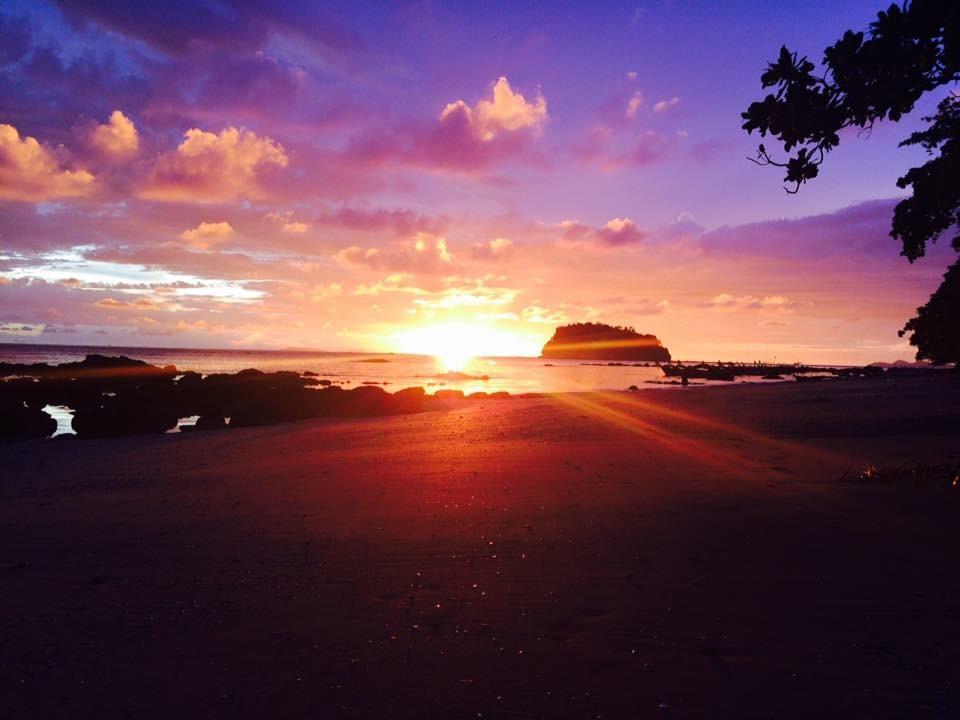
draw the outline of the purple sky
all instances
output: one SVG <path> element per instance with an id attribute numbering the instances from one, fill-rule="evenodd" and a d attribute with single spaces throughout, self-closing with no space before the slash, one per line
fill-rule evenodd
<path id="1" fill-rule="evenodd" d="M 534 352 L 558 323 L 583 319 L 623 323 L 657 334 L 679 357 L 857 362 L 913 355 L 895 332 L 937 285 L 951 253 L 942 245 L 911 267 L 887 235 L 899 176 L 924 155 L 897 146 L 941 98 L 932 94 L 900 125 L 879 124 L 868 139 L 851 133 L 823 167 L 821 177 L 793 197 L 782 192 L 779 172 L 747 163 L 759 139 L 741 132 L 739 113 L 762 94 L 758 76 L 783 43 L 817 59 L 846 28 L 864 28 L 881 6 L 877 3 L 662 2 L 652 3 L 236 3 L 7 0 L 0 8 L 0 341 L 193 346 L 315 347 L 325 349 L 413 350 L 410 330 L 427 326 L 467 328 L 495 352 Z"/>

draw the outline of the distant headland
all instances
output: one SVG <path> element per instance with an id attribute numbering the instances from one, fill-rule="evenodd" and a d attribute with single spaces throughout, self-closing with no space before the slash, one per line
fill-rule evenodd
<path id="1" fill-rule="evenodd" d="M 543 346 L 541 358 L 559 359 L 665 362 L 670 362 L 671 356 L 669 351 L 655 335 L 638 333 L 631 327 L 612 326 L 600 323 L 576 323 L 556 328 L 552 338 Z"/>

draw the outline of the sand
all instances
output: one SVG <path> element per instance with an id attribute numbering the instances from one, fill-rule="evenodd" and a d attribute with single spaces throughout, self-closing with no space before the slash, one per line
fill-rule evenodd
<path id="1" fill-rule="evenodd" d="M 334 717 L 406 718 L 557 717 L 865 718 L 960 717 L 960 490 L 945 480 L 855 479 L 867 464 L 888 468 L 960 461 L 960 381 L 945 374 L 927 378 L 571 395 L 525 400 L 469 402 L 447 412 L 360 420 L 315 421 L 231 431 L 118 439 L 30 441 L 0 445 L 0 704 L 5 718 Z"/>

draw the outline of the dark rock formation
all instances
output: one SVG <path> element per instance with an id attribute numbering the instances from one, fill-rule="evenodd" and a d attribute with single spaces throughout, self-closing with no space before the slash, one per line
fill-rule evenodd
<path id="1" fill-rule="evenodd" d="M 53 418 L 41 409 L 33 406 L 28 406 L 22 403 L 13 402 L 0 404 L 0 440 L 11 439 L 41 438 L 50 436 L 56 431 L 57 423 Z"/>
<path id="2" fill-rule="evenodd" d="M 200 415 L 193 427 L 195 431 L 218 430 L 228 428 L 224 417 L 216 415 Z"/>
<path id="3" fill-rule="evenodd" d="M 616 327 L 598 323 L 578 323 L 570 325 L 558 327 L 553 336 L 542 349 L 541 357 L 553 359 L 571 359 L 625 361 L 669 362 L 671 358 L 669 351 L 662 345 L 656 336 L 638 333 L 631 327 Z"/>
<path id="4" fill-rule="evenodd" d="M 251 368 L 237 373 L 202 375 L 195 372 L 178 373 L 175 367 L 155 367 L 137 360 L 91 355 L 81 362 L 61 364 L 6 365 L 0 368 L 0 395 L 0 438 L 41 437 L 54 433 L 57 423 L 41 409 L 46 405 L 61 405 L 74 409 L 73 428 L 79 436 L 100 437 L 165 432 L 175 427 L 181 417 L 199 416 L 196 424 L 185 429 L 197 431 L 227 428 L 226 418 L 230 418 L 229 427 L 257 426 L 320 417 L 368 417 L 410 413 L 447 408 L 449 401 L 464 399 L 460 390 L 442 390 L 430 397 L 422 387 L 410 387 L 392 394 L 377 384 L 363 384 L 348 390 L 324 380 L 290 371 L 267 373 Z"/>

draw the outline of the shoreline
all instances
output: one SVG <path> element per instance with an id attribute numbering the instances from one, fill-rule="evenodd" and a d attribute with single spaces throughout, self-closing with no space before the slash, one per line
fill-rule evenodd
<path id="1" fill-rule="evenodd" d="M 500 400 L 555 395 L 586 390 L 525 392 L 487 391 L 490 376 L 450 371 L 427 377 L 445 381 L 409 385 L 401 381 L 393 392 L 387 391 L 388 381 L 363 380 L 354 385 L 313 371 L 281 370 L 270 372 L 249 368 L 232 373 L 203 373 L 126 357 L 93 355 L 81 361 L 59 363 L 0 363 L 0 440 L 75 434 L 94 437 L 231 429 L 237 426 L 267 425 L 319 417 L 360 417 L 415 413 L 446 408 L 461 401 Z M 808 383 L 872 378 L 885 381 L 936 372 L 932 369 L 862 367 L 847 369 L 727 363 L 688 365 L 653 366 L 663 377 L 639 379 L 624 389 L 635 392 L 651 387 L 662 389 L 677 386 L 787 382 Z M 632 364 L 611 361 L 604 366 L 650 368 L 650 363 Z M 351 362 L 379 364 L 389 362 L 382 358 L 365 358 Z M 470 382 L 474 387 L 445 387 L 447 383 Z"/>

